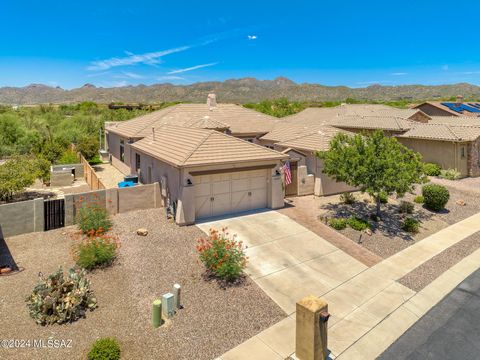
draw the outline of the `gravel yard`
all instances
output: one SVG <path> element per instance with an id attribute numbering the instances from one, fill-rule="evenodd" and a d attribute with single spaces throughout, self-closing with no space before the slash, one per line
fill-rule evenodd
<path id="1" fill-rule="evenodd" d="M 399 282 L 403 285 L 417 292 L 421 290 L 442 274 L 444 272 L 475 251 L 480 247 L 480 233 L 475 233 L 454 245 L 446 249 L 401 278 Z"/>
<path id="2" fill-rule="evenodd" d="M 444 228 L 479 212 L 480 208 L 480 197 L 478 193 L 473 191 L 466 191 L 465 183 L 449 182 L 444 184 L 450 192 L 450 199 L 444 211 L 436 213 L 426 209 L 420 204 L 415 204 L 413 200 L 417 194 L 421 194 L 421 186 L 417 186 L 414 194 L 406 194 L 403 199 L 390 198 L 388 204 L 382 206 L 383 217 L 381 222 L 369 221 L 373 226 L 373 232 L 371 236 L 348 227 L 338 232 L 355 242 L 360 244 L 367 249 L 382 258 L 386 258 Z M 358 201 L 352 205 L 341 204 L 338 195 L 315 199 L 319 216 L 336 217 L 347 217 L 351 215 L 356 215 L 366 219 L 375 211 L 373 202 L 366 203 L 364 200 L 370 196 L 359 193 L 354 193 Z M 420 221 L 420 231 L 416 234 L 407 233 L 401 227 L 404 215 L 399 213 L 399 204 L 402 199 L 414 203 L 415 208 L 413 217 Z M 461 200 L 465 202 L 465 207 L 456 203 Z"/>
<path id="3" fill-rule="evenodd" d="M 87 313 L 87 317 L 71 324 L 41 327 L 30 318 L 24 300 L 36 284 L 38 272 L 51 273 L 60 265 L 66 268 L 72 265 L 70 247 L 73 241 L 69 236 L 77 230 L 72 227 L 45 232 L 22 235 L 6 239 L 7 244 L 18 265 L 26 269 L 15 275 L 0 278 L 0 336 L 5 339 L 72 339 L 72 349 L 0 349 L 0 359 L 66 359 L 84 359 L 93 341 L 100 337 L 114 336 L 120 341 L 123 359 L 213 359 L 287 316 L 250 278 L 242 286 L 223 289 L 216 283 L 202 280 L 203 266 L 199 263 L 195 248 L 195 240 L 205 235 L 196 226 L 180 227 L 165 221 L 163 209 L 151 209 L 117 215 L 113 218 L 115 232 L 120 236 L 121 244 L 119 258 L 112 267 L 89 274 L 99 306 L 95 311 Z M 155 330 L 151 325 L 151 302 L 169 290 L 175 282 L 181 283 L 184 309 L 178 312 L 172 320 Z M 136 236 L 135 230 L 141 227 L 147 228 L 150 233 L 145 237 Z"/>

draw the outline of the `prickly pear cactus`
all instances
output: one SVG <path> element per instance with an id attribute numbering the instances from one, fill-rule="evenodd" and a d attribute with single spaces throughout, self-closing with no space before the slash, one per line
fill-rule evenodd
<path id="1" fill-rule="evenodd" d="M 57 271 L 46 277 L 39 272 L 39 282 L 34 288 L 32 293 L 26 300 L 31 317 L 35 319 L 38 324 L 45 325 L 57 323 L 60 324 L 74 321 L 85 316 L 87 310 L 94 310 L 97 306 L 97 302 L 90 287 L 90 282 L 86 277 L 86 271 L 79 268 L 71 268 L 65 276 L 61 266 Z"/>

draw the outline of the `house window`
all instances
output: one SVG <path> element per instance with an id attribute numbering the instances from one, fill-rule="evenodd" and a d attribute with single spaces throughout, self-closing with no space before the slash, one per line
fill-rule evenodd
<path id="1" fill-rule="evenodd" d="M 123 163 L 124 162 L 125 154 L 124 141 L 122 138 L 120 141 L 120 159 Z"/>
<path id="2" fill-rule="evenodd" d="M 136 162 L 136 168 L 137 172 L 139 171 L 141 163 L 140 154 L 136 153 L 136 158 L 135 156 Z"/>
<path id="3" fill-rule="evenodd" d="M 461 147 L 461 158 L 465 158 L 466 156 L 465 151 L 465 147 Z"/>

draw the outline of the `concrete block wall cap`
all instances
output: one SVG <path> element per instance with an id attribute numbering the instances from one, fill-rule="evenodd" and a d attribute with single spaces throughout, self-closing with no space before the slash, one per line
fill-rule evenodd
<path id="1" fill-rule="evenodd" d="M 328 306 L 327 302 L 324 300 L 320 298 L 313 295 L 310 295 L 306 297 L 297 302 L 297 305 L 305 308 L 313 312 L 316 312 Z"/>

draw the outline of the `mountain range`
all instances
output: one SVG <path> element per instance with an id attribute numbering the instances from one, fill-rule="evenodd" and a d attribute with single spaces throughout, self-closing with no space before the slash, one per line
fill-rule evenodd
<path id="1" fill-rule="evenodd" d="M 372 100 L 384 101 L 405 100 L 412 101 L 445 99 L 461 95 L 465 98 L 480 99 L 480 87 L 466 83 L 430 86 L 424 85 L 411 85 L 391 86 L 373 85 L 363 88 L 352 88 L 345 86 L 326 86 L 318 84 L 304 83 L 296 83 L 289 79 L 283 77 L 279 77 L 272 80 L 260 80 L 253 78 L 246 78 L 226 80 L 222 82 L 201 82 L 188 85 L 174 85 L 169 83 L 149 85 L 141 85 L 109 88 L 97 87 L 91 84 L 86 84 L 82 87 L 69 90 L 40 84 L 33 84 L 23 87 L 0 87 L 0 104 L 16 104 L 20 105 L 50 103 L 69 103 L 85 101 L 94 101 L 100 103 L 122 102 L 153 103 L 174 101 L 195 102 L 205 102 L 208 93 L 216 93 L 219 102 L 232 102 L 236 103 L 257 102 L 267 99 L 272 99 L 284 97 L 294 101 L 342 101 L 349 97 L 359 100 Z"/>

